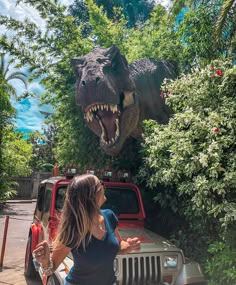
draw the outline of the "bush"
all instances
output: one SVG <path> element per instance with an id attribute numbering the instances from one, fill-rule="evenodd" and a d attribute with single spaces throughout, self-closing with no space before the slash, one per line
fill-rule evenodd
<path id="1" fill-rule="evenodd" d="M 210 278 L 210 280 L 209 285 L 229 285 L 236 284 L 236 248 L 234 248 L 230 245 L 224 242 L 215 242 L 209 246 L 209 250 L 210 256 L 207 263 L 206 270 Z"/>
<path id="2" fill-rule="evenodd" d="M 185 218 L 189 225 L 192 233 L 196 234 L 198 242 L 210 243 L 221 239 L 227 232 L 228 227 L 235 225 L 236 217 L 236 148 L 235 144 L 236 128 L 236 67 L 230 63 L 218 60 L 203 68 L 193 69 L 189 75 L 181 75 L 179 79 L 173 81 L 165 80 L 162 87 L 163 91 L 161 96 L 173 110 L 174 114 L 170 119 L 169 124 L 164 126 L 152 121 L 146 121 L 144 125 L 145 130 L 141 153 L 144 161 L 139 173 L 139 178 L 146 182 L 148 187 L 156 190 L 155 201 L 164 208 L 168 208 Z M 197 250 L 196 245 L 192 239 L 192 254 Z M 162 185 L 165 190 L 160 192 L 158 185 Z M 176 231 L 181 230 L 182 234 L 179 238 L 184 235 L 183 229 L 176 229 Z M 183 246 L 189 248 L 189 243 Z"/>

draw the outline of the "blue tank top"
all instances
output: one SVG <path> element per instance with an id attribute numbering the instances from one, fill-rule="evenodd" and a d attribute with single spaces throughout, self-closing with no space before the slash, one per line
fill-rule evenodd
<path id="1" fill-rule="evenodd" d="M 118 220 L 113 211 L 109 210 L 101 210 L 101 214 L 103 215 L 105 223 L 106 228 L 106 232 L 103 240 L 100 240 L 93 236 L 91 238 L 84 251 L 82 244 L 77 248 L 73 248 L 71 251 L 74 260 L 74 264 L 66 278 L 69 283 L 79 285 L 110 285 L 114 284 L 116 280 L 114 272 L 113 262 L 118 252 L 119 248 L 119 243 L 117 239 L 114 231 L 118 224 Z"/>

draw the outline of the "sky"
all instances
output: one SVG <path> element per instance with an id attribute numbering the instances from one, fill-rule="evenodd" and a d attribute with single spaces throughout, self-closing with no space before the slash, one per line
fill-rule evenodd
<path id="1" fill-rule="evenodd" d="M 12 102 L 17 111 L 16 122 L 16 126 L 18 130 L 24 133 L 28 133 L 32 131 L 42 131 L 44 126 L 44 117 L 40 111 L 47 112 L 53 112 L 52 107 L 43 105 L 45 106 L 40 105 L 40 100 L 36 98 L 27 98 L 17 102 L 13 100 Z M 0 0 L 0 14 L 6 16 L 10 16 L 16 19 L 21 20 L 27 17 L 32 21 L 43 27 L 44 23 L 35 9 L 28 5 L 22 3 L 16 6 L 16 0 Z M 42 85 L 41 85 L 36 81 L 28 85 L 28 91 L 33 93 L 39 96 L 43 93 L 44 89 Z M 18 96 L 24 92 L 24 84 L 17 80 L 12 80 L 11 83 L 16 88 Z M 156 0 L 157 3 L 160 3 L 165 6 L 168 6 L 170 0 Z M 61 3 L 65 5 L 70 5 L 74 0 L 60 0 L 60 4 Z M 4 32 L 1 28 L 0 33 Z M 24 72 L 26 70 L 21 70 Z"/>

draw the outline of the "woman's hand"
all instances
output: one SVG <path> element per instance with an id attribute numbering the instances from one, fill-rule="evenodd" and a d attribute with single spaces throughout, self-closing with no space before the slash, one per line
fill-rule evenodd
<path id="1" fill-rule="evenodd" d="M 139 238 L 137 237 L 132 238 L 128 238 L 125 240 L 122 239 L 119 232 L 118 228 L 116 228 L 115 231 L 116 236 L 120 244 L 120 249 L 118 253 L 119 254 L 126 254 L 132 251 L 139 251 L 141 247 L 141 242 Z"/>
<path id="2" fill-rule="evenodd" d="M 121 240 L 120 243 L 120 247 L 119 254 L 126 254 L 132 251 L 138 251 L 140 250 L 140 246 L 141 242 L 140 242 L 139 238 L 135 237 L 133 238 L 127 238 L 127 240 Z"/>
<path id="3" fill-rule="evenodd" d="M 130 247 L 130 251 L 139 251 L 141 246 L 141 242 L 138 237 L 133 237 L 135 238 L 127 238 L 126 242 L 128 243 Z"/>
<path id="4" fill-rule="evenodd" d="M 33 252 L 33 255 L 38 262 L 42 264 L 43 267 L 47 268 L 49 265 L 50 253 L 50 249 L 47 241 L 44 241 L 38 244 Z"/>

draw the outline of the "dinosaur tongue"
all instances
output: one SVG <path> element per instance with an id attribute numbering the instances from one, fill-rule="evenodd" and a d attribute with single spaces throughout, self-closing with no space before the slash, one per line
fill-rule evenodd
<path id="1" fill-rule="evenodd" d="M 104 137 L 108 142 L 115 138 L 116 130 L 116 117 L 114 113 L 110 111 L 98 111 L 97 114 L 101 121 L 103 126 Z"/>

